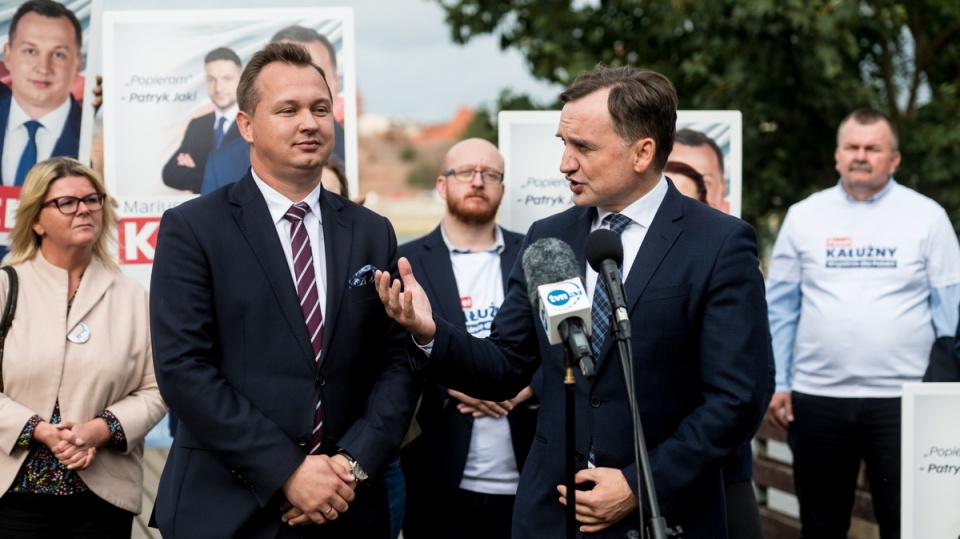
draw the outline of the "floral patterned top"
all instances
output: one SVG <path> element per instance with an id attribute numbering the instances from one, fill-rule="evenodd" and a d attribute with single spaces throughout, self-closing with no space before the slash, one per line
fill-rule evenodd
<path id="1" fill-rule="evenodd" d="M 22 466 L 9 492 L 61 495 L 70 495 L 89 490 L 77 472 L 62 465 L 49 448 L 43 443 L 33 440 L 33 434 L 37 426 L 43 419 L 35 414 L 26 424 L 17 441 L 17 447 L 31 450 L 30 453 Z M 120 422 L 110 411 L 104 410 L 96 415 L 106 421 L 111 433 L 111 438 L 107 445 L 122 452 L 126 450 L 126 439 Z M 50 424 L 59 424 L 61 419 L 58 401 L 50 419 Z"/>
<path id="2" fill-rule="evenodd" d="M 17 440 L 17 447 L 30 450 L 28 456 L 17 475 L 9 492 L 58 495 L 70 495 L 90 490 L 77 472 L 62 465 L 49 448 L 41 442 L 33 440 L 33 435 L 37 427 L 43 420 L 37 415 L 33 415 L 28 421 Z M 107 445 L 121 452 L 126 450 L 127 443 L 121 424 L 114 414 L 107 410 L 103 410 L 95 416 L 104 419 L 112 435 Z M 49 422 L 55 425 L 62 421 L 58 402 L 57 400 Z M 70 312 L 80 283 L 68 301 L 66 312 Z"/>

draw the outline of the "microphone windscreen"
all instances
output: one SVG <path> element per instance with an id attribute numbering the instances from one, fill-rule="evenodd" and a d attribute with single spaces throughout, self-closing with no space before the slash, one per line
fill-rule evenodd
<path id="1" fill-rule="evenodd" d="M 561 240 L 554 238 L 543 238 L 532 243 L 524 252 L 521 263 L 527 283 L 529 299 L 534 308 L 538 308 L 538 287 L 545 284 L 561 282 L 573 278 L 578 278 L 582 279 L 576 258 L 571 247 Z"/>
<path id="2" fill-rule="evenodd" d="M 615 233 L 608 229 L 597 229 L 588 235 L 585 245 L 585 255 L 589 264 L 595 271 L 600 272 L 603 260 L 612 259 L 618 266 L 622 266 L 624 256 L 623 247 L 620 237 Z"/>

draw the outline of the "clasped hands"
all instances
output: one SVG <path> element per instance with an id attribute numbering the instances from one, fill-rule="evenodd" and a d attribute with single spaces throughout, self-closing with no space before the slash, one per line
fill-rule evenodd
<path id="1" fill-rule="evenodd" d="M 110 438 L 110 431 L 105 420 L 101 418 L 96 418 L 85 423 L 80 424 L 68 421 L 55 424 L 42 421 L 37 425 L 33 435 L 34 439 L 46 445 L 61 464 L 71 470 L 78 471 L 87 469 L 94 461 L 97 448 L 107 444 Z"/>
<path id="2" fill-rule="evenodd" d="M 527 386 L 515 397 L 509 400 L 499 402 L 476 399 L 456 390 L 448 389 L 448 395 L 458 401 L 457 408 L 460 413 L 466 415 L 471 415 L 475 418 L 484 417 L 490 417 L 496 419 L 508 415 L 516 406 L 534 396 L 532 388 Z"/>
<path id="3" fill-rule="evenodd" d="M 356 479 L 352 473 L 350 464 L 344 456 L 338 454 L 331 457 L 326 455 L 309 455 L 281 487 L 286 499 L 280 508 L 284 513 L 280 519 L 291 526 L 306 524 L 322 524 L 334 520 L 349 509 L 349 505 L 355 498 Z"/>

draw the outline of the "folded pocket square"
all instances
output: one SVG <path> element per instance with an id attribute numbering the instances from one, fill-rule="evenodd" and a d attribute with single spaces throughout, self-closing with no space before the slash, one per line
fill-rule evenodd
<path id="1" fill-rule="evenodd" d="M 374 283 L 375 273 L 378 269 L 374 266 L 369 264 L 363 267 L 348 279 L 348 286 L 352 288 L 358 287 Z"/>

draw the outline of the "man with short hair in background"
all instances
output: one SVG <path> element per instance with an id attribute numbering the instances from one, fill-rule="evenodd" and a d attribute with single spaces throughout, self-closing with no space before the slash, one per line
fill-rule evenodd
<path id="1" fill-rule="evenodd" d="M 407 514 L 404 524 L 404 538 L 455 537 L 466 539 L 509 539 L 514 502 L 521 469 L 536 431 L 536 401 L 529 386 L 513 398 L 502 402 L 480 400 L 433 382 L 426 385 L 417 415 L 422 434 L 401 452 L 407 484 Z M 476 137 L 456 143 L 447 153 L 435 188 L 447 205 L 441 224 L 427 236 L 401 246 L 398 253 L 409 260 L 414 271 L 423 276 L 422 285 L 435 311 L 476 337 L 485 337 L 504 296 L 510 272 L 519 256 L 523 236 L 496 225 L 496 215 L 504 193 L 504 161 L 494 144 Z"/>
<path id="2" fill-rule="evenodd" d="M 892 176 L 900 162 L 896 127 L 884 113 L 866 108 L 853 111 L 839 124 L 835 154 L 839 183 L 790 207 L 773 248 L 767 283 L 767 298 L 776 365 L 776 390 L 767 412 L 767 420 L 777 428 L 788 430 L 803 538 L 846 539 L 862 459 L 865 463 L 881 539 L 900 538 L 901 466 L 901 397 L 903 383 L 921 381 L 941 338 L 951 339 L 957 324 L 960 295 L 960 246 L 948 215 L 936 202 L 896 182 Z"/>
<path id="3" fill-rule="evenodd" d="M 670 161 L 686 163 L 702 175 L 707 189 L 707 204 L 726 213 L 729 213 L 729 202 L 725 200 L 727 187 L 724 171 L 724 158 L 722 150 L 714 140 L 703 133 L 692 129 L 681 129 L 677 131 Z"/>
<path id="4" fill-rule="evenodd" d="M 232 49 L 221 47 L 209 52 L 204 59 L 205 82 L 207 94 L 214 107 L 213 112 L 197 117 L 189 122 L 182 143 L 163 168 L 162 175 L 164 184 L 175 189 L 185 190 L 195 193 L 200 192 L 204 171 L 209 155 L 214 151 L 234 140 L 242 142 L 235 120 L 239 109 L 236 95 L 242 67 L 240 58 Z"/>

